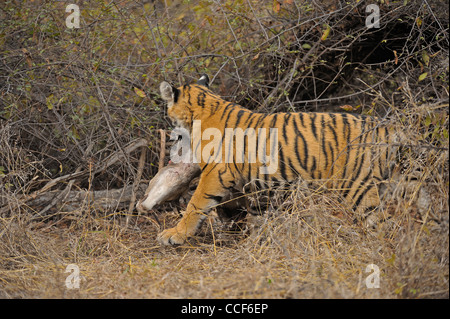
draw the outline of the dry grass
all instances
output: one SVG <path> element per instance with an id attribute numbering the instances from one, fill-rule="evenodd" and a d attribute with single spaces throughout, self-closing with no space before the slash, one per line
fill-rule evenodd
<path id="1" fill-rule="evenodd" d="M 159 228 L 148 216 L 132 217 L 129 226 L 125 227 L 125 216 L 119 215 L 88 214 L 81 216 L 65 216 L 53 224 L 29 222 L 25 215 L 0 219 L 0 296 L 8 298 L 448 298 L 449 259 L 448 232 L 448 208 L 432 218 L 428 215 L 420 219 L 415 218 L 412 209 L 405 209 L 393 217 L 389 227 L 373 232 L 351 222 L 340 213 L 346 211 L 337 207 L 328 195 L 312 194 L 296 202 L 286 202 L 287 209 L 280 213 L 257 217 L 255 223 L 260 225 L 248 236 L 227 233 L 223 223 L 215 223 L 213 219 L 205 223 L 200 234 L 182 247 L 161 247 L 154 241 Z M 66 289 L 66 265 L 73 263 L 78 266 L 82 277 L 79 289 Z M 381 274 L 380 288 L 367 289 L 366 284 L 368 263 L 378 265 Z M 159 218 L 164 223 L 173 224 L 177 216 L 173 213 L 166 213 Z M 439 202 L 448 202 L 448 190 L 442 190 Z M 301 198 L 293 193 L 290 198 Z"/>

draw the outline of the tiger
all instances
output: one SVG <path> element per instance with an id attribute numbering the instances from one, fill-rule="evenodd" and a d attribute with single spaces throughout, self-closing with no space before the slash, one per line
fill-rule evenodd
<path id="1" fill-rule="evenodd" d="M 338 191 L 343 202 L 355 212 L 363 215 L 376 210 L 380 203 L 379 191 L 377 185 L 388 177 L 392 168 L 390 161 L 393 151 L 389 145 L 395 140 L 395 135 L 390 127 L 380 119 L 373 117 L 346 113 L 292 112 L 266 114 L 254 112 L 239 105 L 225 100 L 210 90 L 208 76 L 203 74 L 197 82 L 176 87 L 165 81 L 160 84 L 160 96 L 167 104 L 167 114 L 176 127 L 180 127 L 192 132 L 196 122 L 201 122 L 201 134 L 211 129 L 223 133 L 230 129 L 255 133 L 264 131 L 266 139 L 260 138 L 251 138 L 250 134 L 244 135 L 244 143 L 227 143 L 224 135 L 219 139 L 218 148 L 223 152 L 208 152 L 207 145 L 209 140 L 204 136 L 194 148 L 206 149 L 206 153 L 210 155 L 197 158 L 201 171 L 198 185 L 186 208 L 185 212 L 175 227 L 163 230 L 156 238 L 163 245 L 179 245 L 185 243 L 188 238 L 194 236 L 211 209 L 230 197 L 230 193 L 240 189 L 249 182 L 292 182 L 296 180 L 313 181 L 324 181 L 324 187 Z M 275 159 L 275 169 L 267 169 L 270 155 Z M 265 160 L 249 159 L 250 153 L 263 155 Z M 233 148 L 231 153 L 225 154 L 224 149 Z M 275 138 L 267 138 L 273 130 Z M 368 218 L 368 224 L 376 222 Z M 259 152 L 255 153 L 255 145 Z"/>

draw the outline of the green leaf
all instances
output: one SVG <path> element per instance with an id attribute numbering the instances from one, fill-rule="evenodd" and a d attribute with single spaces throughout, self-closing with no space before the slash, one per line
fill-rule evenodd
<path id="1" fill-rule="evenodd" d="M 430 58 L 426 52 L 427 51 L 422 51 L 422 59 L 426 66 L 430 65 L 429 64 L 429 62 Z"/>
<path id="2" fill-rule="evenodd" d="M 311 49 L 311 45 L 307 43 L 304 43 L 302 46 L 303 49 Z"/>
<path id="3" fill-rule="evenodd" d="M 396 255 L 393 253 L 390 258 L 386 259 L 386 263 L 387 262 L 392 265 L 394 265 L 395 259 L 396 259 Z"/>
<path id="4" fill-rule="evenodd" d="M 326 29 L 323 32 L 321 39 L 323 41 L 325 41 L 329 35 L 331 29 L 329 25 L 326 25 Z"/>
<path id="5" fill-rule="evenodd" d="M 5 172 L 5 168 L 2 166 L 0 166 L 0 177 L 2 177 L 6 176 Z"/>
<path id="6" fill-rule="evenodd" d="M 47 108 L 50 110 L 54 109 L 53 108 L 54 99 L 54 95 L 52 94 L 50 94 L 46 99 Z"/>
<path id="7" fill-rule="evenodd" d="M 425 72 L 421 74 L 418 79 L 419 82 L 423 80 L 427 77 L 427 72 Z"/>
<path id="8" fill-rule="evenodd" d="M 145 98 L 146 96 L 145 92 L 141 90 L 136 87 L 134 87 L 134 90 L 137 95 L 142 98 Z"/>

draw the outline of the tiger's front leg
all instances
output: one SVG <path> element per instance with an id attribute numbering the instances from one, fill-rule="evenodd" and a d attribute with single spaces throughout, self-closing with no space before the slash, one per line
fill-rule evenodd
<path id="1" fill-rule="evenodd" d="M 188 237 L 193 236 L 197 230 L 200 226 L 203 220 L 206 216 L 203 212 L 193 209 L 192 205 L 189 204 L 186 211 L 181 219 L 175 227 L 167 229 L 162 232 L 158 235 L 157 239 L 161 244 L 166 245 L 180 245 L 184 243 Z"/>
<path id="2" fill-rule="evenodd" d="M 158 235 L 157 240 L 164 245 L 176 245 L 183 244 L 187 238 L 193 236 L 199 228 L 206 217 L 210 209 L 221 202 L 222 198 L 227 194 L 227 190 L 221 185 L 216 174 L 210 174 L 212 175 L 201 176 L 198 186 L 187 207 L 186 211 L 181 219 L 175 227 L 165 230 Z"/>

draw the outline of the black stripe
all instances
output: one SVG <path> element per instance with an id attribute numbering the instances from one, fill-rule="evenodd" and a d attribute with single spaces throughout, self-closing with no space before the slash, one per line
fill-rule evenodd
<path id="1" fill-rule="evenodd" d="M 247 144 L 249 139 L 249 135 L 245 135 L 245 130 L 243 130 L 243 141 L 244 143 L 242 153 L 243 151 L 243 163 L 247 162 L 246 161 L 246 157 L 248 161 L 248 148 Z"/>
<path id="2" fill-rule="evenodd" d="M 209 165 L 205 165 L 202 169 L 202 174 L 206 176 L 208 175 L 215 170 L 216 166 L 220 164 L 221 163 L 214 163 L 214 164 L 208 172 L 204 172 L 204 169 L 205 171 L 206 167 L 209 167 Z"/>
<path id="3" fill-rule="evenodd" d="M 214 108 L 211 108 L 212 112 L 211 114 L 214 113 L 216 113 L 221 105 L 222 104 L 218 101 L 216 101 L 215 104 Z"/>
<path id="4" fill-rule="evenodd" d="M 357 147 L 355 159 L 355 164 L 353 168 L 353 172 L 356 172 L 356 174 L 352 174 L 352 179 L 349 183 L 349 189 L 345 192 L 345 196 L 348 196 L 349 191 L 353 189 L 353 185 L 358 179 L 361 173 L 363 167 L 365 163 L 366 152 L 364 144 Z M 359 141 L 360 145 L 365 143 L 367 138 L 367 134 L 365 131 L 365 126 L 366 122 L 362 120 L 361 125 L 361 132 L 359 137 Z M 371 174 L 367 174 L 364 178 L 362 183 L 359 183 L 358 187 L 367 181 Z M 362 149 L 362 155 L 360 156 L 359 157 L 360 153 L 361 149 Z M 357 190 L 353 196 L 353 197 L 357 195 Z"/>
<path id="5" fill-rule="evenodd" d="M 235 136 L 236 138 L 235 134 L 233 134 L 230 142 L 231 142 L 233 146 L 231 149 L 232 159 L 232 163 L 228 163 L 231 164 L 233 164 L 234 167 L 239 176 L 243 176 L 242 175 L 241 169 L 237 166 L 237 152 L 236 145 L 235 140 L 236 142 Z M 245 158 L 245 148 L 244 150 L 244 160 Z M 244 138 L 244 145 L 245 143 L 245 136 Z M 233 169 L 230 170 L 233 171 Z M 245 160 L 244 161 L 245 163 Z"/>
<path id="6" fill-rule="evenodd" d="M 366 153 L 364 151 L 360 157 L 359 155 L 360 147 L 358 147 L 357 155 L 355 159 L 355 165 L 353 169 L 353 171 L 354 173 L 356 168 L 356 175 L 354 175 L 351 177 L 355 180 L 358 178 L 361 172 L 363 165 L 364 167 L 365 157 Z M 360 158 L 359 162 L 359 166 L 358 163 L 358 158 Z"/>
<path id="7" fill-rule="evenodd" d="M 213 160 L 215 163 L 216 161 L 216 160 L 219 156 L 221 157 L 223 152 L 222 151 L 223 139 L 221 139 L 220 142 L 217 152 L 217 153 L 214 159 Z M 220 162 L 223 160 L 221 159 L 219 162 Z"/>
<path id="8" fill-rule="evenodd" d="M 289 123 L 288 124 L 289 120 L 289 119 L 291 115 L 290 113 L 285 113 L 284 116 L 283 134 L 283 136 L 286 146 L 288 143 L 287 133 L 286 129 Z"/>
<path id="9" fill-rule="evenodd" d="M 306 170 L 307 170 L 308 154 L 308 150 L 307 146 L 306 141 L 303 135 L 299 129 L 296 121 L 296 117 L 294 117 L 293 120 L 294 127 L 296 131 L 297 138 L 296 139 L 296 152 L 297 158 L 301 166 Z M 302 164 L 302 162 L 301 157 L 299 153 L 298 141 L 298 137 L 299 137 L 302 139 L 304 147 L 304 160 Z"/>
<path id="10" fill-rule="evenodd" d="M 346 141 L 345 152 L 347 156 L 346 157 L 344 164 L 344 168 L 342 176 L 345 178 L 347 175 L 347 168 L 350 155 L 351 151 L 350 140 L 350 128 L 347 116 L 347 114 L 342 114 L 341 117 L 343 124 L 343 136 Z"/>
<path id="11" fill-rule="evenodd" d="M 245 112 L 245 110 L 239 110 L 236 116 L 237 119 L 234 127 L 238 127 L 240 121 L 242 116 Z"/>
<path id="12" fill-rule="evenodd" d="M 316 140 L 318 140 L 316 124 L 315 122 L 317 115 L 313 113 L 310 113 L 311 127 L 312 132 Z"/>
<path id="13" fill-rule="evenodd" d="M 246 127 L 250 127 L 252 122 L 254 118 L 254 113 L 250 111 L 246 110 L 246 113 L 247 117 L 244 123 L 245 128 Z M 250 119 L 250 124 L 249 122 Z"/>
<path id="14" fill-rule="evenodd" d="M 353 210 L 355 210 L 360 204 L 363 198 L 367 193 L 369 191 L 376 186 L 373 184 L 365 185 L 368 180 L 369 180 L 370 176 L 370 174 L 368 174 L 360 184 L 362 188 L 363 186 L 364 188 L 364 189 L 358 197 L 356 201 L 354 203 Z M 353 197 L 354 198 L 357 194 L 356 192 Z"/>
<path id="15" fill-rule="evenodd" d="M 281 176 L 283 180 L 287 181 L 288 179 L 286 172 L 286 163 L 285 163 L 283 151 L 281 147 L 280 148 L 279 150 L 280 152 L 279 166 L 280 170 Z"/>
<path id="16" fill-rule="evenodd" d="M 330 113 L 329 114 L 330 118 L 331 118 L 333 123 L 333 127 L 336 127 L 337 123 L 336 122 L 336 114 Z"/>
<path id="17" fill-rule="evenodd" d="M 300 156 L 298 144 L 298 137 L 296 134 L 294 144 L 294 150 L 298 165 L 304 168 L 301 161 Z M 294 120 L 295 116 L 294 115 L 291 119 L 292 124 L 290 125 L 295 128 L 296 132 L 298 131 L 298 128 L 295 121 Z M 287 123 L 288 125 L 290 124 L 288 123 Z"/>
<path id="18" fill-rule="evenodd" d="M 195 85 L 195 89 L 196 89 L 202 92 L 203 93 L 210 95 L 214 96 L 213 95 L 212 92 L 204 86 L 202 85 Z"/>
<path id="19" fill-rule="evenodd" d="M 246 182 L 250 182 L 252 179 L 252 174 L 251 167 L 252 169 L 250 161 L 248 161 L 248 169 L 247 167 L 248 171 L 247 178 Z M 245 164 L 245 161 L 244 162 Z"/>
<path id="20" fill-rule="evenodd" d="M 356 178 L 358 177 L 361 170 L 365 163 L 365 159 L 368 152 L 367 145 L 367 140 L 369 136 L 370 132 L 369 130 L 366 130 L 366 126 L 367 122 L 365 120 L 361 122 L 361 128 L 360 143 L 361 145 L 358 149 L 358 156 L 360 151 L 361 153 L 362 151 L 361 161 L 361 165 L 360 165 L 358 170 L 358 174 Z M 369 155 L 369 159 L 370 161 L 370 157 Z"/>
<path id="21" fill-rule="evenodd" d="M 235 171 L 235 170 L 232 169 L 230 165 L 228 165 L 229 172 L 232 176 L 233 183 L 240 178 L 241 178 L 241 174 L 242 175 L 239 169 Z"/>
<path id="22" fill-rule="evenodd" d="M 342 197 L 347 199 L 347 197 L 350 191 L 351 190 L 353 189 L 353 185 L 354 181 L 355 180 L 351 179 L 347 181 L 343 180 L 345 181 L 341 184 Z M 344 178 L 346 178 L 345 175 Z"/>
<path id="23" fill-rule="evenodd" d="M 273 116 L 273 118 L 269 127 L 270 130 L 270 128 L 274 128 L 276 127 L 276 123 L 278 115 L 279 114 L 275 114 L 271 116 Z"/>
<path id="24" fill-rule="evenodd" d="M 324 152 L 325 160 L 325 168 L 329 167 L 328 166 L 328 153 L 326 149 L 325 132 L 323 132 L 322 135 L 322 139 L 321 144 L 320 142 L 322 149 L 323 154 Z"/>
<path id="25" fill-rule="evenodd" d="M 330 178 L 333 175 L 334 165 L 337 159 L 335 156 L 334 149 L 335 151 L 335 148 L 338 153 L 340 149 L 339 146 L 339 140 L 335 129 L 337 124 L 336 123 L 336 115 L 331 113 L 330 116 L 332 124 L 329 121 L 327 125 L 333 136 L 334 144 L 333 146 L 332 141 L 328 141 L 328 145 L 330 150 L 331 156 L 331 168 L 329 174 Z"/>
<path id="26" fill-rule="evenodd" d="M 255 182 L 259 184 L 260 184 L 259 179 L 260 181 L 260 170 L 259 172 L 260 165 L 256 164 L 255 166 L 256 174 L 256 179 L 255 177 L 256 181 Z"/>
<path id="27" fill-rule="evenodd" d="M 227 170 L 226 167 L 225 167 L 223 171 L 218 170 L 220 171 L 218 171 L 218 176 L 219 182 L 223 188 L 229 189 L 228 187 L 224 185 L 224 181 L 222 177 L 222 175 L 224 175 L 225 174 Z"/>
<path id="28" fill-rule="evenodd" d="M 352 175 L 355 180 L 356 180 L 360 173 L 365 160 L 365 153 L 363 149 L 362 156 L 360 156 L 361 149 L 364 147 L 361 145 L 363 142 L 362 138 L 363 140 L 365 122 L 362 122 L 361 125 L 360 135 L 358 137 L 359 139 L 358 144 L 360 145 L 356 145 L 356 150 L 352 148 L 352 151 L 356 153 L 355 156 L 355 163 L 354 163 L 352 171 L 355 172 L 356 170 L 356 175 Z M 353 122 L 353 127 L 357 126 L 357 123 L 354 117 Z"/>
<path id="29" fill-rule="evenodd" d="M 334 114 L 332 118 L 333 125 L 332 126 L 329 122 L 327 126 L 328 126 L 328 127 L 332 133 L 334 138 L 335 144 L 336 142 L 336 147 L 338 147 L 338 137 L 335 129 L 336 127 L 336 120 Z"/>
<path id="30" fill-rule="evenodd" d="M 304 120 L 303 117 L 304 113 L 297 113 L 299 116 L 300 121 L 303 127 L 305 128 Z"/>
<path id="31" fill-rule="evenodd" d="M 306 169 L 303 165 L 301 161 L 299 150 L 298 141 L 298 136 L 295 140 L 295 153 L 297 160 L 297 161 L 302 168 L 305 169 Z"/>
<path id="32" fill-rule="evenodd" d="M 316 165 L 316 157 L 314 156 L 312 156 L 312 164 L 310 169 L 311 175 L 314 179 L 314 174 L 316 170 L 317 166 Z"/>
<path id="33" fill-rule="evenodd" d="M 223 200 L 223 196 L 219 196 L 207 193 L 205 193 L 204 196 L 204 198 L 208 199 L 213 200 L 218 203 L 219 203 Z"/>
<path id="34" fill-rule="evenodd" d="M 248 127 L 252 127 L 253 122 L 257 117 L 254 113 L 250 113 L 249 116 L 246 121 L 245 123 L 246 125 L 248 121 L 250 118 L 250 121 L 247 126 Z"/>
<path id="35" fill-rule="evenodd" d="M 228 164 L 230 159 L 232 163 L 233 161 L 234 163 L 234 155 L 233 151 L 234 143 L 234 134 L 232 134 L 231 139 L 230 139 L 227 151 L 225 155 L 228 154 L 229 157 L 225 157 L 226 164 L 227 162 Z M 224 147 L 227 145 L 223 142 L 225 142 L 225 138 L 228 136 L 225 134 L 224 133 L 222 139 Z M 224 149 L 225 151 L 225 148 Z"/>
<path id="36" fill-rule="evenodd" d="M 203 108 L 205 107 L 205 101 L 206 95 L 203 91 L 202 93 L 198 94 L 197 98 L 197 102 L 200 107 Z"/>
<path id="37" fill-rule="evenodd" d="M 183 90 L 184 94 L 186 94 L 188 98 L 188 104 L 191 105 L 192 105 L 190 98 L 191 98 L 190 91 L 190 87 L 186 85 L 185 85 Z"/>
<path id="38" fill-rule="evenodd" d="M 289 166 L 288 166 L 295 175 L 294 178 L 299 177 L 300 175 L 300 174 L 295 167 L 295 164 L 294 166 L 290 158 L 288 158 L 288 162 Z"/>
<path id="39" fill-rule="evenodd" d="M 255 125 L 255 129 L 260 127 L 262 122 L 265 120 L 268 115 L 269 114 L 265 114 L 259 113 L 258 116 L 259 114 L 259 118 L 256 124 Z"/>
<path id="40" fill-rule="evenodd" d="M 230 127 L 235 127 L 235 125 L 229 126 L 228 127 L 228 122 L 231 116 L 231 115 L 236 109 L 237 108 L 233 107 L 228 114 L 226 120 L 224 122 L 224 126 L 225 128 Z"/>
<path id="41" fill-rule="evenodd" d="M 332 141 L 328 142 L 329 147 L 331 154 L 331 164 L 332 162 L 331 168 L 329 173 L 329 177 L 333 176 L 334 165 L 335 159 L 336 161 L 335 157 L 334 150 L 332 143 L 330 142 Z"/>
<path id="42" fill-rule="evenodd" d="M 232 112 L 234 108 L 234 104 L 232 103 L 228 103 L 225 107 L 221 116 L 220 120 L 222 121 L 228 109 L 230 113 L 231 112 Z"/>

